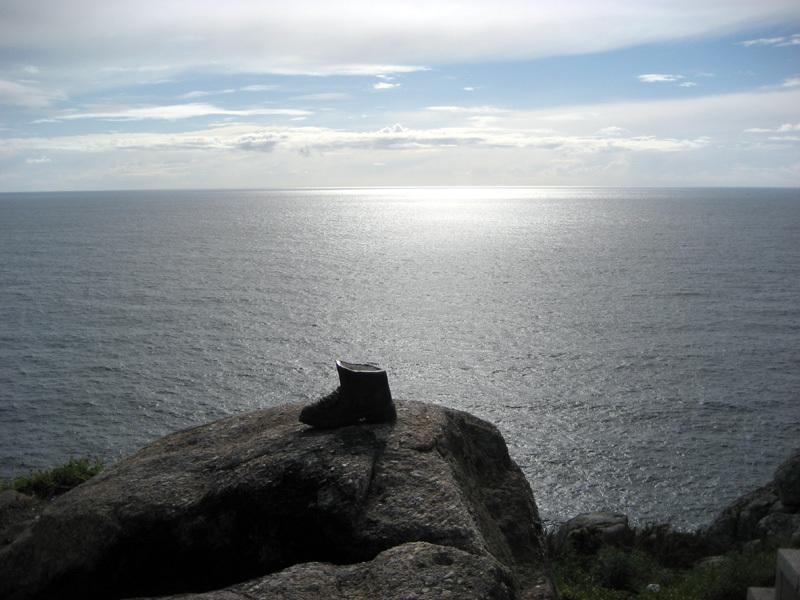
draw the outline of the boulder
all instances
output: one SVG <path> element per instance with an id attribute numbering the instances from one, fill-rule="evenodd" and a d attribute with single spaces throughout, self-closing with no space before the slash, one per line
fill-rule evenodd
<path id="1" fill-rule="evenodd" d="M 758 522 L 757 527 L 758 538 L 766 540 L 776 546 L 784 546 L 791 545 L 794 539 L 800 536 L 800 513 L 793 514 L 782 512 L 774 512 L 767 515 Z"/>
<path id="2" fill-rule="evenodd" d="M 774 544 L 791 544 L 800 539 L 800 530 L 797 526 L 800 522 L 800 450 L 798 450 L 777 468 L 773 481 L 737 499 L 722 511 L 703 532 L 712 543 L 723 549 L 761 539 Z"/>
<path id="3" fill-rule="evenodd" d="M 759 537 L 758 524 L 778 503 L 778 497 L 774 484 L 770 483 L 740 497 L 722 511 L 704 532 L 708 539 L 721 548 L 726 548 L 738 542 L 745 542 Z"/>
<path id="4" fill-rule="evenodd" d="M 566 551 L 570 549 L 585 553 L 595 552 L 598 548 L 604 545 L 612 545 L 621 546 L 631 542 L 633 537 L 633 532 L 629 525 L 628 517 L 623 514 L 601 511 L 584 513 L 572 518 L 560 527 L 556 539 L 556 546 L 559 551 Z"/>
<path id="5" fill-rule="evenodd" d="M 0 548 L 11 543 L 18 535 L 28 527 L 44 508 L 46 502 L 10 489 L 0 492 Z"/>
<path id="6" fill-rule="evenodd" d="M 778 494 L 782 503 L 787 506 L 795 507 L 800 511 L 800 449 L 798 449 L 785 461 L 777 468 L 774 480 Z"/>
<path id="7" fill-rule="evenodd" d="M 553 593 L 546 572 L 542 528 L 530 487 L 495 427 L 466 413 L 417 402 L 397 402 L 397 423 L 353 425 L 331 430 L 313 430 L 297 422 L 301 406 L 289 405 L 240 415 L 167 436 L 50 503 L 40 517 L 0 552 L 0 597 L 15 600 L 61 597 L 101 598 L 160 597 L 187 593 L 186 598 L 315 598 L 321 596 L 363 598 L 551 598 Z"/>
<path id="8" fill-rule="evenodd" d="M 344 600 L 354 599 L 409 600 L 446 599 L 459 600 L 510 600 L 516 597 L 514 591 L 515 584 L 509 570 L 491 557 L 475 555 L 447 546 L 435 545 L 424 542 L 413 542 L 395 547 L 380 553 L 371 561 L 347 565 L 313 562 L 298 564 L 278 572 L 218 591 L 190 595 L 196 600 L 250 600 L 254 598 L 284 599 L 289 598 Z M 186 599 L 185 595 L 165 597 L 173 600 Z"/>

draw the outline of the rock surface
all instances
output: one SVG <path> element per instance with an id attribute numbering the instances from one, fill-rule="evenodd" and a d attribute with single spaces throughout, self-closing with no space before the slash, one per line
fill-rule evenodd
<path id="1" fill-rule="evenodd" d="M 0 548 L 10 543 L 23 531 L 32 524 L 33 520 L 39 515 L 45 504 L 44 502 L 35 498 L 25 495 L 13 490 L 0 491 Z"/>
<path id="2" fill-rule="evenodd" d="M 354 598 L 552 598 L 552 590 L 546 575 L 542 533 L 536 506 L 526 479 L 510 458 L 503 439 L 493 426 L 468 414 L 417 402 L 399 402 L 396 424 L 357 425 L 324 431 L 311 430 L 297 421 L 300 406 L 289 405 L 234 417 L 167 436 L 52 502 L 37 520 L 0 551 L 0 597 L 12 600 L 59 597 L 103 598 L 160 597 L 189 593 L 186 598 Z"/>
<path id="3" fill-rule="evenodd" d="M 633 536 L 633 532 L 629 525 L 628 517 L 623 514 L 600 511 L 578 514 L 566 522 L 559 529 L 556 538 L 556 546 L 559 551 L 566 551 L 570 549 L 585 553 L 591 553 L 597 550 L 601 545 L 615 545 L 620 546 L 630 542 Z"/>
<path id="4" fill-rule="evenodd" d="M 447 546 L 434 545 L 424 542 L 414 542 L 392 548 L 377 555 L 372 561 L 339 566 L 328 563 L 310 562 L 293 566 L 276 573 L 224 589 L 190 596 L 199 600 L 250 600 L 254 598 L 284 599 L 289 598 L 344 600 L 358 599 L 405 600 L 450 599 L 454 600 L 513 599 L 515 585 L 509 570 L 490 557 L 475 555 Z M 186 598 L 185 594 L 166 597 L 175 600 Z"/>
<path id="5" fill-rule="evenodd" d="M 785 461 L 777 468 L 774 479 L 778 494 L 782 503 L 787 506 L 796 507 L 800 510 L 800 449 L 798 449 Z"/>
<path id="6" fill-rule="evenodd" d="M 792 544 L 800 541 L 800 503 L 796 502 L 800 495 L 800 451 L 796 451 L 776 469 L 774 480 L 764 486 L 744 495 L 725 508 L 704 532 L 709 539 L 722 548 L 761 539 L 777 544 Z"/>

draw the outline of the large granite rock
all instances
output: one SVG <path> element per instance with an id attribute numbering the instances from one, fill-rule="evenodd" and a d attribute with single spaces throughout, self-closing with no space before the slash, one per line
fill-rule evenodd
<path id="1" fill-rule="evenodd" d="M 251 600 L 255 598 L 283 599 L 288 598 L 343 600 L 359 599 L 370 600 L 496 599 L 510 600 L 516 597 L 515 584 L 509 570 L 489 556 L 474 555 L 448 546 L 435 545 L 425 542 L 413 542 L 394 547 L 379 554 L 371 561 L 339 566 L 328 563 L 311 562 L 299 564 L 270 575 L 224 589 L 188 596 L 198 600 Z M 186 595 L 168 596 L 170 600 L 186 599 Z"/>
<path id="2" fill-rule="evenodd" d="M 800 449 L 798 449 L 785 461 L 777 468 L 774 479 L 778 494 L 782 503 L 787 506 L 796 507 L 800 508 Z"/>
<path id="3" fill-rule="evenodd" d="M 0 548 L 11 543 L 23 531 L 28 527 L 44 508 L 45 502 L 10 489 L 0 492 Z"/>
<path id="4" fill-rule="evenodd" d="M 584 553 L 594 553 L 602 546 L 607 545 L 624 546 L 632 541 L 634 534 L 629 525 L 627 516 L 623 514 L 604 511 L 578 514 L 560 526 L 556 538 L 556 549 L 560 552 L 572 550 Z"/>
<path id="5" fill-rule="evenodd" d="M 416 402 L 399 402 L 396 424 L 357 425 L 324 431 L 311 430 L 297 421 L 300 406 L 290 405 L 238 416 L 167 436 L 51 503 L 38 520 L 0 551 L 0 597 L 12 600 L 59 597 L 104 598 L 155 597 L 189 593 L 188 598 L 369 598 L 552 598 L 552 591 L 545 573 L 542 532 L 534 500 L 525 477 L 509 457 L 505 443 L 495 427 L 465 413 Z"/>
<path id="6" fill-rule="evenodd" d="M 800 541 L 800 497 L 800 450 L 796 452 L 777 468 L 773 481 L 737 499 L 722 511 L 704 532 L 708 539 L 720 547 L 725 548 L 756 540 L 765 540 L 778 545 L 793 544 Z"/>

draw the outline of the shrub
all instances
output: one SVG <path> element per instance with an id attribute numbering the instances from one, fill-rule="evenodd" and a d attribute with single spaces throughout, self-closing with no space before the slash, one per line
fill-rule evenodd
<path id="1" fill-rule="evenodd" d="M 776 550 L 763 545 L 748 551 L 735 550 L 727 553 L 717 561 L 698 563 L 697 559 L 702 557 L 704 542 L 699 534 L 675 532 L 666 527 L 654 527 L 638 532 L 634 548 L 624 549 L 607 546 L 602 548 L 593 556 L 572 552 L 553 556 L 553 570 L 554 580 L 563 600 L 626 600 L 638 598 L 653 600 L 736 600 L 745 598 L 748 587 L 771 587 L 774 582 Z M 659 591 L 646 589 L 650 583 L 658 584 Z"/>
<path id="2" fill-rule="evenodd" d="M 103 467 L 99 461 L 83 458 L 70 460 L 65 464 L 49 470 L 41 471 L 17 478 L 1 487 L 13 489 L 21 493 L 38 497 L 44 499 L 48 499 L 66 492 L 89 479 L 100 472 Z"/>
<path id="3" fill-rule="evenodd" d="M 636 569 L 632 555 L 614 547 L 603 547 L 597 555 L 594 567 L 596 581 L 603 587 L 615 590 L 633 590 L 636 573 Z"/>
<path id="4" fill-rule="evenodd" d="M 699 560 L 714 553 L 714 549 L 707 539 L 699 532 L 686 532 L 673 530 L 669 524 L 649 524 L 636 531 L 634 546 L 650 555 L 662 565 L 674 568 L 689 568 Z"/>

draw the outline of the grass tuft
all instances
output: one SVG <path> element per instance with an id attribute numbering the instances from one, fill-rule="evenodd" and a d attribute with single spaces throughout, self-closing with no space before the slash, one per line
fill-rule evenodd
<path id="1" fill-rule="evenodd" d="M 36 472 L 29 475 L 16 478 L 10 481 L 0 484 L 0 489 L 12 489 L 22 493 L 44 499 L 49 499 L 64 493 L 86 481 L 97 474 L 103 469 L 103 465 L 98 461 L 86 458 L 70 459 L 66 464 L 52 469 Z"/>
<path id="2" fill-rule="evenodd" d="M 625 548 L 604 547 L 595 555 L 583 555 L 576 553 L 567 553 L 553 558 L 553 569 L 556 585 L 563 600 L 627 600 L 637 598 L 667 600 L 736 600 L 745 598 L 748 586 L 771 587 L 774 582 L 776 551 L 773 547 L 749 551 L 730 551 L 717 561 L 675 567 L 675 563 L 684 563 L 686 559 L 667 555 L 667 549 L 672 543 L 687 542 L 690 549 L 696 548 L 694 539 L 679 537 L 665 545 L 655 544 L 655 554 L 640 546 Z M 659 590 L 648 589 L 648 584 L 657 584 Z"/>

